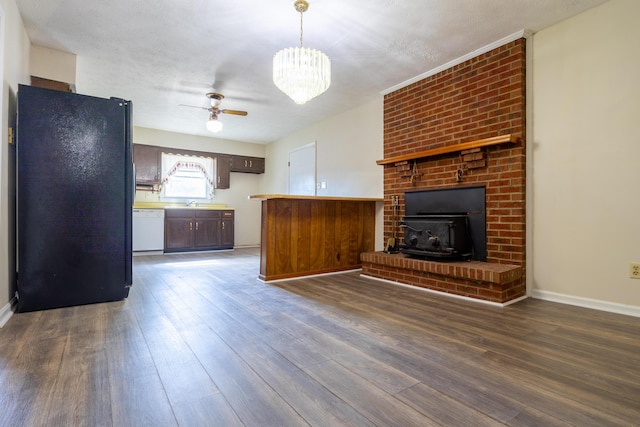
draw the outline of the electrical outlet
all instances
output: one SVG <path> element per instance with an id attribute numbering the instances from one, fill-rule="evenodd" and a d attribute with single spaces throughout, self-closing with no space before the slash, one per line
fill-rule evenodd
<path id="1" fill-rule="evenodd" d="M 640 263 L 631 263 L 630 266 L 630 278 L 639 279 L 640 279 Z"/>

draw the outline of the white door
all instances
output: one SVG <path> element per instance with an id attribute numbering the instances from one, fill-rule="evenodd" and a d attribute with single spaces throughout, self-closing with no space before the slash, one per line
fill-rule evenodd
<path id="1" fill-rule="evenodd" d="M 289 194 L 296 195 L 316 195 L 316 143 L 312 142 L 289 152 Z"/>

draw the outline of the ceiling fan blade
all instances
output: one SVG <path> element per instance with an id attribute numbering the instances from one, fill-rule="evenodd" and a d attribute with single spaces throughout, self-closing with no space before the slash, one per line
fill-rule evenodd
<path id="1" fill-rule="evenodd" d="M 210 109 L 208 107 L 204 107 L 191 105 L 183 104 L 178 104 L 179 107 L 183 107 L 196 108 L 206 110 Z"/>
<path id="2" fill-rule="evenodd" d="M 224 109 L 219 111 L 222 112 L 220 113 L 238 115 L 242 116 L 246 116 L 249 114 L 245 111 L 233 110 L 228 109 Z"/>

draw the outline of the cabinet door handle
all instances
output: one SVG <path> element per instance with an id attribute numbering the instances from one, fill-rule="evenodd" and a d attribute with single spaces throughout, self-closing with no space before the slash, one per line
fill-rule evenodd
<path id="1" fill-rule="evenodd" d="M 223 231 L 225 228 L 225 224 L 226 223 L 222 222 L 222 227 Z"/>
<path id="2" fill-rule="evenodd" d="M 247 167 L 247 160 L 244 160 L 244 166 Z"/>
<path id="3" fill-rule="evenodd" d="M 193 223 L 191 222 L 189 223 L 190 227 L 190 231 L 194 230 L 193 229 Z"/>
<path id="4" fill-rule="evenodd" d="M 221 180 L 220 175 L 218 175 L 217 178 L 218 185 L 220 182 L 220 178 Z"/>
<path id="5" fill-rule="evenodd" d="M 196 228 L 196 232 L 198 229 L 198 222 L 195 223 Z"/>
<path id="6" fill-rule="evenodd" d="M 249 167 L 252 167 L 252 160 L 250 160 L 249 163 Z"/>

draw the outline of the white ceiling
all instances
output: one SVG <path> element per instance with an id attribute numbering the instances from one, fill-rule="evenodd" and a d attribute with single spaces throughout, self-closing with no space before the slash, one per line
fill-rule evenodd
<path id="1" fill-rule="evenodd" d="M 271 78 L 272 58 L 277 50 L 299 45 L 299 16 L 290 0 L 16 0 L 32 44 L 77 54 L 77 93 L 106 97 L 114 96 L 133 100 L 134 125 L 195 135 L 215 136 L 204 129 L 208 114 L 205 110 L 178 106 L 182 104 L 206 107 L 208 103 L 205 93 L 214 89 L 226 95 L 221 108 L 249 111 L 246 117 L 221 115 L 225 128 L 214 137 L 258 143 L 268 143 L 332 115 L 351 109 L 380 96 L 380 92 L 489 44 L 522 30 L 536 31 L 602 3 L 607 0 L 309 0 L 310 6 L 304 17 L 304 46 L 321 50 L 332 60 L 332 84 L 328 91 L 304 105 L 297 105 L 275 87 Z"/>

